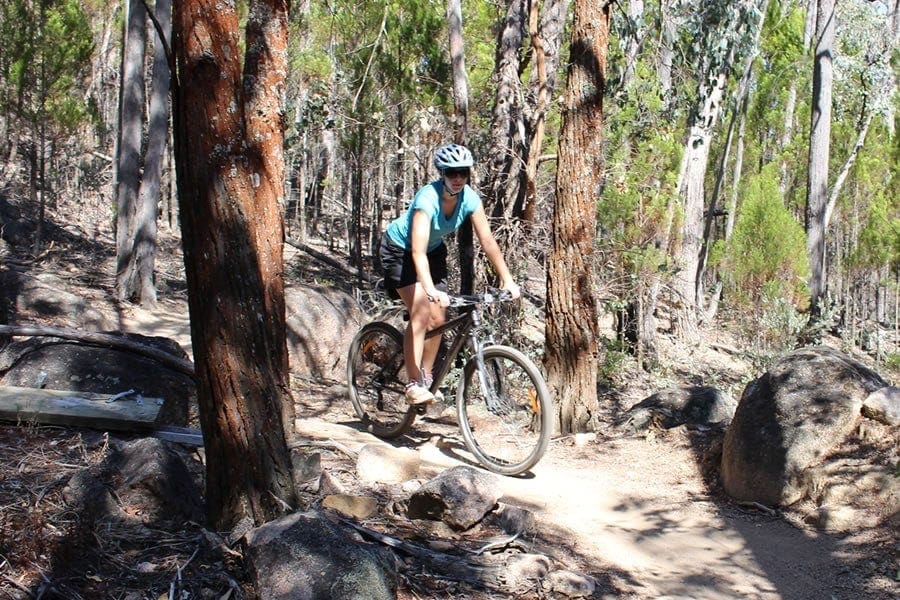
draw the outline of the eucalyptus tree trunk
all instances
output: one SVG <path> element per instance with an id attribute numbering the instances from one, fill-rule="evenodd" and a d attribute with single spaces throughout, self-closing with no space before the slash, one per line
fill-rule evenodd
<path id="1" fill-rule="evenodd" d="M 452 73 L 452 79 L 453 95 L 456 112 L 455 116 L 456 128 L 454 138 L 457 143 L 465 144 L 467 140 L 468 116 L 468 82 L 465 64 L 465 56 L 462 29 L 462 23 L 461 0 L 448 0 L 448 6 L 447 10 L 449 33 L 449 43 Z"/>
<path id="2" fill-rule="evenodd" d="M 143 115 L 145 100 L 144 64 L 147 25 L 147 14 L 143 0 L 126 0 L 119 106 L 119 133 L 116 156 L 116 279 L 117 295 L 120 300 L 132 300 L 133 290 L 122 287 L 129 281 L 128 272 L 132 259 L 134 242 L 139 228 L 140 216 L 139 198 L 142 143 Z"/>
<path id="3" fill-rule="evenodd" d="M 678 186 L 683 220 L 681 231 L 681 239 L 676 258 L 680 270 L 674 275 L 673 287 L 676 297 L 673 324 L 681 338 L 691 341 L 697 339 L 697 312 L 700 305 L 698 276 L 703 235 L 704 185 L 711 143 L 720 108 L 727 79 L 727 71 L 719 71 L 707 80 L 709 87 L 702 91 L 703 103 L 697 110 L 691 124 L 681 163 Z"/>
<path id="4" fill-rule="evenodd" d="M 592 262 L 594 237 L 596 229 L 596 200 L 601 183 L 602 101 L 604 91 L 609 29 L 609 5 L 591 0 L 576 0 L 567 83 L 564 101 L 557 173 L 557 199 L 552 221 L 552 243 L 547 265 L 546 362 L 548 384 L 556 403 L 555 428 L 562 434 L 591 430 L 595 425 L 598 407 L 596 374 L 598 358 L 599 328 Z"/>
<path id="5" fill-rule="evenodd" d="M 535 92 L 535 105 L 526 107 L 527 123 L 530 137 L 526 137 L 527 151 L 524 178 L 519 197 L 521 202 L 514 211 L 515 215 L 521 217 L 525 223 L 532 223 L 535 219 L 538 199 L 537 188 L 537 171 L 545 137 L 545 124 L 556 83 L 556 75 L 560 58 L 560 48 L 568 7 L 568 0 L 546 0 L 543 5 L 543 11 L 539 18 L 536 3 L 533 4 L 529 15 L 529 34 L 532 45 L 534 67 L 532 71 L 530 85 Z"/>
<path id="6" fill-rule="evenodd" d="M 740 183 L 744 154 L 748 103 L 749 97 L 745 97 L 740 110 L 734 163 L 732 169 L 732 184 L 725 211 L 725 223 L 722 238 L 726 243 L 731 239 L 734 229 L 736 218 Z M 716 315 L 721 295 L 723 284 L 717 272 L 717 279 L 706 313 L 706 321 L 711 322 Z"/>
<path id="7" fill-rule="evenodd" d="M 146 147 L 137 202 L 133 215 L 134 221 L 129 224 L 131 229 L 130 244 L 124 257 L 125 263 L 117 272 L 117 287 L 120 300 L 126 300 L 148 306 L 155 306 L 157 297 L 154 275 L 157 244 L 157 221 L 163 166 L 167 157 L 166 150 L 169 133 L 169 101 L 170 75 L 167 51 L 171 32 L 171 0 L 157 0 L 154 9 L 154 53 Z"/>
<path id="8" fill-rule="evenodd" d="M 628 0 L 626 12 L 630 25 L 629 30 L 630 36 L 625 40 L 624 59 L 625 64 L 622 72 L 620 87 L 625 90 L 634 76 L 637 62 L 642 43 L 644 32 L 643 22 L 644 16 L 644 0 Z"/>
<path id="9" fill-rule="evenodd" d="M 754 2 L 737 3 L 733 6 L 707 5 L 710 14 L 705 15 L 697 34 L 702 37 L 704 52 L 700 57 L 700 67 L 698 71 L 698 103 L 693 109 L 678 179 L 678 187 L 681 203 L 682 227 L 676 259 L 679 270 L 675 273 L 672 286 L 675 296 L 673 323 L 676 332 L 685 340 L 693 341 L 697 339 L 698 311 L 702 307 L 701 254 L 703 235 L 704 183 L 712 140 L 720 112 L 726 86 L 735 56 L 739 53 L 755 54 L 768 0 L 758 0 Z"/>
<path id="10" fill-rule="evenodd" d="M 797 94 L 796 79 L 790 78 L 788 96 L 785 107 L 783 124 L 779 147 L 780 152 L 785 152 L 792 140 L 794 127 L 794 117 L 796 105 Z M 815 30 L 816 12 L 816 0 L 803 0 L 807 6 L 803 40 L 804 49 L 809 48 Z M 788 165 L 788 160 L 784 157 L 781 162 L 779 186 L 780 191 L 785 194 L 789 188 L 791 176 Z"/>
<path id="11" fill-rule="evenodd" d="M 672 75 L 674 64 L 676 25 L 674 17 L 671 10 L 677 0 L 660 0 L 660 48 L 657 66 L 657 72 L 661 87 L 662 95 L 668 107 L 672 101 Z"/>
<path id="12" fill-rule="evenodd" d="M 462 28 L 461 0 L 448 0 L 447 8 L 454 102 L 455 106 L 455 123 L 454 142 L 465 146 L 467 142 L 468 107 L 468 82 L 465 66 L 465 55 Z M 474 290 L 475 275 L 473 227 L 467 218 L 457 232 L 457 245 L 460 276 L 460 294 L 471 294 Z"/>
<path id="13" fill-rule="evenodd" d="M 520 57 L 527 25 L 527 4 L 525 0 L 507 0 L 505 17 L 498 32 L 495 65 L 496 92 L 490 128 L 490 148 L 485 197 L 486 211 L 496 217 L 501 217 L 514 204 L 517 193 L 518 174 L 522 169 L 521 149 L 524 143 L 524 97 L 520 78 L 521 62 Z"/>
<path id="14" fill-rule="evenodd" d="M 551 0 L 529 3 L 519 0 L 508 0 L 506 15 L 499 37 L 495 69 L 498 85 L 491 127 L 492 157 L 488 178 L 489 212 L 496 218 L 529 222 L 534 219 L 537 198 L 536 189 L 536 175 L 545 135 L 545 120 L 556 84 L 556 74 L 559 67 L 561 42 L 568 8 L 568 0 Z M 522 89 L 521 76 L 524 67 L 521 55 L 526 32 L 531 40 L 531 62 L 533 67 L 528 89 Z"/>
<path id="15" fill-rule="evenodd" d="M 288 4 L 277 0 L 250 2 L 245 41 L 239 38 L 239 14 L 234 6 L 213 0 L 175 0 L 174 43 L 180 84 L 175 93 L 175 133 L 180 207 L 198 395 L 207 460 L 206 495 L 208 520 L 219 530 L 230 530 L 246 516 L 259 525 L 298 505 L 286 437 L 293 432 L 293 404 L 288 384 L 288 358 L 285 334 L 283 242 L 284 236 L 280 205 L 283 199 L 283 110 L 279 93 L 283 88 L 287 61 Z M 247 54 L 241 67 L 242 47 Z"/>
<path id="16" fill-rule="evenodd" d="M 724 147 L 723 155 L 717 173 L 706 216 L 697 272 L 697 282 L 698 290 L 703 289 L 706 271 L 709 247 L 712 242 L 713 223 L 719 213 L 718 205 L 720 192 L 722 187 L 734 132 L 735 123 L 738 119 L 743 128 L 754 78 L 753 65 L 758 55 L 758 51 L 762 29 L 762 19 L 755 31 L 752 49 L 747 54 L 740 83 L 734 97 L 734 112 L 729 127 Z M 704 304 L 703 294 L 698 293 L 697 297 L 698 307 L 704 320 L 708 321 L 715 315 L 715 309 L 709 311 Z M 767 11 L 769 0 L 761 0 L 760 12 L 765 15 Z M 733 171 L 736 186 L 739 182 L 741 172 L 739 168 Z M 736 162 L 742 162 L 742 155 L 743 145 L 740 146 L 741 153 Z M 718 295 L 719 287 L 717 282 L 714 293 Z"/>
<path id="17" fill-rule="evenodd" d="M 816 39 L 814 58 L 811 123 L 810 133 L 806 211 L 807 251 L 811 268 L 810 285 L 810 317 L 813 324 L 820 316 L 826 281 L 826 255 L 825 251 L 826 211 L 828 196 L 828 165 L 830 157 L 830 141 L 832 102 L 833 68 L 832 60 L 835 34 L 834 0 L 817 0 Z"/>

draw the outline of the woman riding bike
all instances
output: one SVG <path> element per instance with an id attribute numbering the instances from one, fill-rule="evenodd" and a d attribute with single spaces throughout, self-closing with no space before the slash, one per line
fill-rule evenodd
<path id="1" fill-rule="evenodd" d="M 468 184 L 474 160 L 470 151 L 462 145 L 450 144 L 439 149 L 434 156 L 434 163 L 440 174 L 440 178 L 418 190 L 406 212 L 389 225 L 380 242 L 379 256 L 387 291 L 403 301 L 410 315 L 404 335 L 404 358 L 407 380 L 405 395 L 409 404 L 425 404 L 435 400 L 430 389 L 432 368 L 440 345 L 440 336 L 425 340 L 426 332 L 445 323 L 446 309 L 450 302 L 447 292 L 447 249 L 442 239 L 457 230 L 468 216 L 484 252 L 498 275 L 501 287 L 517 299 L 520 294 L 519 286 L 514 282 L 498 245 L 490 229 L 480 196 Z"/>

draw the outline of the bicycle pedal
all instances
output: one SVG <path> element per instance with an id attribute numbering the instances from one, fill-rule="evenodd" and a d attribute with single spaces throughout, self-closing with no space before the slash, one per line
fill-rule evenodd
<path id="1" fill-rule="evenodd" d="M 415 409 L 416 413 L 417 414 L 421 416 L 426 415 L 428 410 L 428 406 L 432 403 L 424 403 L 426 404 L 421 404 L 415 405 Z"/>

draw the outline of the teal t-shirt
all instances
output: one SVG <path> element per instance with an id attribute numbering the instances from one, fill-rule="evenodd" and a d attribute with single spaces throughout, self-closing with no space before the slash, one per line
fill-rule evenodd
<path id="1" fill-rule="evenodd" d="M 455 210 L 448 219 L 440 208 L 443 186 L 443 181 L 439 180 L 421 188 L 416 194 L 412 202 L 405 213 L 388 225 L 386 232 L 393 243 L 407 250 L 411 250 L 411 238 L 410 233 L 413 215 L 416 210 L 421 210 L 429 216 L 431 223 L 427 251 L 430 252 L 439 246 L 443 238 L 458 229 L 467 217 L 474 213 L 481 204 L 481 199 L 477 192 L 466 184 L 460 193 Z"/>

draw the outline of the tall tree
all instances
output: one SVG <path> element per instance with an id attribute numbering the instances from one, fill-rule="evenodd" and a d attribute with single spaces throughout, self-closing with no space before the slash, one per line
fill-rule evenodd
<path id="1" fill-rule="evenodd" d="M 812 107 L 810 133 L 806 211 L 807 250 L 811 272 L 810 281 L 810 309 L 811 319 L 814 323 L 820 315 L 826 280 L 826 258 L 825 247 L 826 211 L 828 195 L 833 74 L 833 54 L 835 34 L 835 21 L 834 0 L 817 0 L 816 35 L 813 70 Z"/>
<path id="2" fill-rule="evenodd" d="M 720 210 L 718 204 L 736 125 L 739 121 L 743 130 L 751 88 L 753 84 L 754 64 L 758 55 L 759 42 L 763 27 L 763 21 L 761 20 L 755 30 L 752 48 L 747 52 L 742 76 L 730 104 L 734 107 L 733 113 L 724 144 L 724 149 L 704 220 L 704 228 L 697 270 L 698 285 L 703 285 L 713 228 L 713 223 Z M 736 174 L 739 175 L 739 169 L 743 159 L 743 135 L 738 135 L 738 150 L 736 158 Z M 762 0 L 761 15 L 766 15 L 769 0 Z M 704 315 L 704 319 L 709 318 L 715 309 L 711 306 Z M 717 302 L 718 291 L 713 291 L 711 305 Z M 701 310 L 707 308 L 700 305 Z M 715 289 L 719 289 L 718 284 Z"/>
<path id="3" fill-rule="evenodd" d="M 515 196 L 515 182 L 523 161 L 518 152 L 524 137 L 524 126 L 522 88 L 520 77 L 522 55 L 527 23 L 527 3 L 523 0 L 507 0 L 505 13 L 498 29 L 494 74 L 496 88 L 489 135 L 491 151 L 487 179 L 486 202 L 489 206 L 488 212 L 496 216 L 504 213 L 505 207 L 513 205 Z"/>
<path id="4" fill-rule="evenodd" d="M 508 0 L 504 20 L 499 29 L 495 67 L 496 92 L 491 127 L 491 161 L 488 175 L 486 201 L 493 216 L 527 221 L 534 220 L 537 201 L 536 176 L 545 138 L 545 123 L 556 85 L 557 72 L 560 62 L 560 48 L 569 4 L 569 0 L 550 0 L 529 2 Z M 532 67 L 527 85 L 521 81 L 529 63 Z M 525 46 L 526 33 L 531 46 Z"/>
<path id="5" fill-rule="evenodd" d="M 684 338 L 695 339 L 699 309 L 702 305 L 700 283 L 698 279 L 703 235 L 704 185 L 713 135 L 721 110 L 724 93 L 735 59 L 748 50 L 762 24 L 764 13 L 757 5 L 761 0 L 737 0 L 733 2 L 710 3 L 703 5 L 694 24 L 696 43 L 701 50 L 699 56 L 697 101 L 693 108 L 679 173 L 679 190 L 682 216 L 681 237 L 677 255 L 679 270 L 675 276 L 673 287 L 677 295 L 677 308 L 674 321 L 676 328 Z"/>
<path id="6" fill-rule="evenodd" d="M 460 0 L 449 0 L 447 6 L 449 41 L 453 97 L 455 109 L 453 142 L 463 145 L 467 145 L 469 93 L 468 88 L 468 79 L 465 66 L 465 55 L 462 28 L 462 12 Z M 471 294 L 474 290 L 475 277 L 473 231 L 471 222 L 468 218 L 457 234 L 460 277 L 460 293 Z"/>
<path id="7" fill-rule="evenodd" d="M 609 32 L 609 4 L 588 0 L 576 0 L 560 140 L 557 176 L 557 197 L 552 222 L 552 245 L 547 266 L 546 365 L 548 383 L 557 403 L 556 427 L 561 434 L 591 430 L 597 415 L 597 387 L 596 374 L 598 357 L 599 329 L 592 263 L 593 245 L 596 229 L 596 201 L 600 188 L 602 168 L 601 161 L 602 103 Z"/>
<path id="8" fill-rule="evenodd" d="M 248 515 L 258 524 L 282 514 L 287 506 L 297 505 L 286 438 L 293 429 L 293 405 L 288 383 L 288 360 L 285 333 L 283 230 L 279 205 L 283 198 L 283 117 L 280 96 L 285 77 L 288 3 L 280 0 L 251 0 L 244 41 L 240 39 L 237 7 L 214 0 L 176 0 L 174 14 L 174 43 L 179 83 L 175 96 L 175 150 L 191 323 L 201 418 L 207 454 L 207 509 L 211 524 L 227 530 Z M 242 68 L 242 47 L 247 49 Z"/>
<path id="9" fill-rule="evenodd" d="M 146 38 L 132 29 L 145 26 L 140 17 L 144 10 L 130 7 L 122 60 L 130 65 L 123 69 L 122 106 L 120 121 L 130 133 L 125 147 L 120 145 L 119 163 L 128 174 L 125 182 L 120 182 L 119 207 L 117 218 L 117 294 L 120 300 L 155 306 L 157 298 L 155 279 L 155 260 L 157 245 L 157 219 L 163 169 L 169 133 L 169 101 L 170 75 L 168 57 L 169 39 L 171 31 L 171 0 L 156 0 L 152 13 L 154 50 L 145 151 L 141 163 L 144 167 L 133 173 L 134 150 L 140 151 L 140 141 L 143 122 L 143 103 L 137 104 L 143 97 L 143 49 L 130 48 Z M 139 182 L 136 193 L 133 188 L 135 178 Z M 126 108 L 136 114 L 124 114 Z"/>
<path id="10" fill-rule="evenodd" d="M 787 150 L 791 141 L 794 128 L 794 119 L 797 96 L 797 78 L 790 78 L 787 100 L 784 111 L 783 125 L 779 142 L 780 152 Z M 811 43 L 813 32 L 815 28 L 816 8 L 816 0 L 798 0 L 805 10 L 802 50 L 806 53 Z M 781 167 L 781 177 L 779 186 L 782 193 L 787 191 L 790 174 L 789 163 L 786 158 L 782 158 Z M 785 20 L 789 19 L 792 6 L 790 2 L 785 2 L 786 13 Z"/>
<path id="11" fill-rule="evenodd" d="M 144 0 L 127 0 L 123 30 L 121 70 L 119 89 L 118 135 L 116 149 L 116 276 L 117 294 L 121 300 L 130 300 L 132 290 L 125 290 L 135 235 L 135 228 L 140 210 L 138 205 L 139 197 L 145 97 L 144 63 L 147 34 L 147 15 Z"/>
<path id="12" fill-rule="evenodd" d="M 447 9 L 453 95 L 456 112 L 455 117 L 455 129 L 454 138 L 457 143 L 465 144 L 468 136 L 468 115 L 469 101 L 468 80 L 465 63 L 465 51 L 463 33 L 463 24 L 461 4 L 461 0 L 449 0 Z"/>

